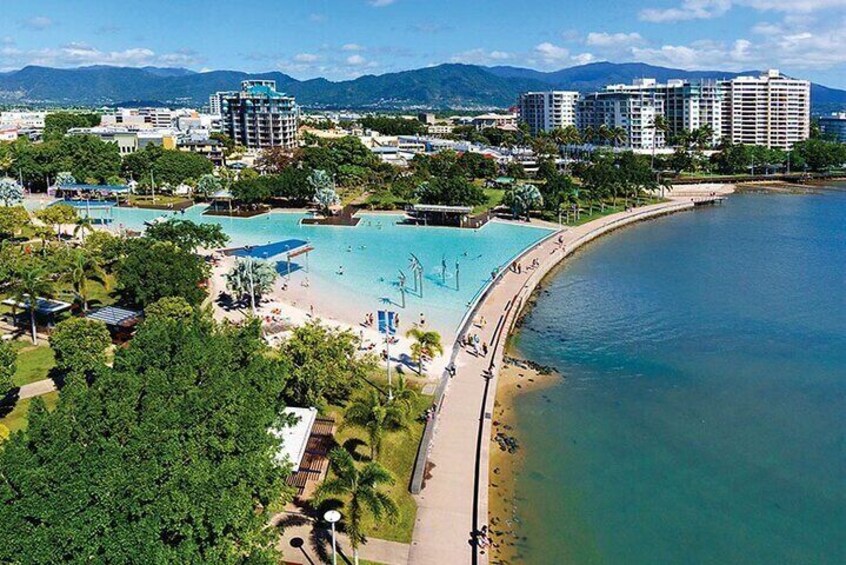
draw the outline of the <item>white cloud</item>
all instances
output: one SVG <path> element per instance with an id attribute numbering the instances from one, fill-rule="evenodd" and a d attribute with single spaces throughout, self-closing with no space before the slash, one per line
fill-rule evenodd
<path id="1" fill-rule="evenodd" d="M 368 0 L 368 4 L 374 7 L 383 7 L 388 6 L 395 3 L 396 0 Z"/>
<path id="2" fill-rule="evenodd" d="M 36 16 L 28 19 L 23 22 L 24 27 L 35 30 L 43 30 L 48 28 L 53 25 L 53 20 L 46 16 Z"/>
<path id="3" fill-rule="evenodd" d="M 637 44 L 643 42 L 642 36 L 638 32 L 626 33 L 614 33 L 592 32 L 587 35 L 585 42 L 588 46 L 607 47 L 618 47 L 633 44 Z"/>
<path id="4" fill-rule="evenodd" d="M 587 64 L 595 61 L 597 59 L 593 54 L 585 52 L 587 53 L 580 53 L 582 54 L 573 55 L 572 59 L 576 64 L 581 65 Z"/>
<path id="5" fill-rule="evenodd" d="M 494 50 L 489 51 L 481 48 L 477 48 L 471 50 L 465 51 L 451 57 L 450 62 L 467 64 L 484 65 L 497 64 L 512 58 L 512 54 L 504 51 Z"/>
<path id="6" fill-rule="evenodd" d="M 629 51 L 631 59 L 652 64 L 670 66 L 687 69 L 715 69 L 731 71 L 740 71 L 773 67 L 790 69 L 794 71 L 817 70 L 829 70 L 840 67 L 846 67 L 846 37 L 841 31 L 846 24 L 846 17 L 814 23 L 809 20 L 807 27 L 790 24 L 762 23 L 751 28 L 756 39 L 740 38 L 730 41 L 699 40 L 686 44 L 667 44 L 659 46 L 633 46 Z"/>
<path id="7" fill-rule="evenodd" d="M 353 43 L 349 43 L 344 45 L 340 48 L 344 51 L 360 51 L 365 50 L 363 49 L 365 48 L 360 45 Z"/>
<path id="8" fill-rule="evenodd" d="M 293 57 L 295 62 L 302 63 L 312 63 L 317 61 L 321 58 L 318 55 L 310 53 L 299 53 Z"/>
<path id="9" fill-rule="evenodd" d="M 734 6 L 741 6 L 760 11 L 773 11 L 787 13 L 810 13 L 835 8 L 846 8 L 846 0 L 683 0 L 679 6 L 665 9 L 648 8 L 641 10 L 638 17 L 642 20 L 657 23 L 668 23 L 682 21 L 702 19 L 710 19 L 722 16 Z"/>
<path id="10" fill-rule="evenodd" d="M 548 64 L 563 63 L 569 59 L 569 50 L 563 47 L 548 42 L 544 42 L 534 47 L 535 54 Z"/>
<path id="11" fill-rule="evenodd" d="M 367 60 L 360 55 L 356 54 L 350 56 L 346 58 L 346 64 L 353 66 L 361 66 L 367 63 Z"/>
<path id="12" fill-rule="evenodd" d="M 84 43 L 70 43 L 59 47 L 24 50 L 9 46 L 0 49 L 0 69 L 14 69 L 29 65 L 36 65 L 58 67 L 72 67 L 94 65 L 104 65 L 137 67 L 150 65 L 169 66 L 198 66 L 204 61 L 201 56 L 190 50 L 184 50 L 160 54 L 146 47 L 138 47 L 115 51 L 104 51 Z"/>
<path id="13" fill-rule="evenodd" d="M 701 19 L 710 19 L 721 16 L 729 10 L 731 6 L 731 0 L 683 0 L 682 4 L 678 7 L 663 9 L 646 8 L 639 13 L 639 18 L 645 21 L 657 23 L 662 23 Z"/>

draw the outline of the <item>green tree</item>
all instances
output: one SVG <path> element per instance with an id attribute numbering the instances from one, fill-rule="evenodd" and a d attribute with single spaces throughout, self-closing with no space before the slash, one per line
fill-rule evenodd
<path id="1" fill-rule="evenodd" d="M 23 227 L 27 226 L 30 222 L 29 214 L 23 206 L 6 207 L 0 214 L 0 239 L 11 237 L 18 233 Z"/>
<path id="2" fill-rule="evenodd" d="M 106 276 L 98 256 L 83 248 L 68 250 L 68 254 L 60 268 L 61 272 L 60 279 L 70 283 L 75 296 L 84 311 L 88 311 L 88 301 L 89 297 L 88 286 L 89 281 L 97 281 L 106 287 L 107 283 Z"/>
<path id="3" fill-rule="evenodd" d="M 60 139 L 65 136 L 68 130 L 72 128 L 80 128 L 93 127 L 100 124 L 100 115 L 93 113 L 63 112 L 53 112 L 47 114 L 45 118 L 45 126 L 43 132 L 43 138 L 48 141 Z"/>
<path id="4" fill-rule="evenodd" d="M 196 189 L 196 193 L 203 198 L 208 198 L 223 189 L 223 185 L 220 179 L 214 175 L 209 173 L 210 174 L 205 174 L 200 177 L 197 183 Z"/>
<path id="5" fill-rule="evenodd" d="M 61 235 L 60 231 L 62 225 L 75 224 L 78 218 L 77 212 L 75 208 L 66 204 L 55 204 L 36 212 L 36 217 L 45 223 L 53 227 L 54 234 Z"/>
<path id="6" fill-rule="evenodd" d="M 26 264 L 16 273 L 11 282 L 11 293 L 15 302 L 25 304 L 29 314 L 32 344 L 37 344 L 36 321 L 36 311 L 35 302 L 38 297 L 52 297 L 54 287 L 51 275 L 41 264 L 32 262 Z"/>
<path id="7" fill-rule="evenodd" d="M 196 223 L 192 221 L 172 218 L 147 227 L 145 234 L 150 240 L 169 242 L 187 251 L 195 252 L 198 247 L 203 247 L 208 249 L 221 247 L 226 244 L 229 240 L 221 225 L 215 224 Z"/>
<path id="8" fill-rule="evenodd" d="M 358 547 L 367 541 L 362 529 L 362 521 L 368 511 L 377 520 L 385 516 L 392 520 L 397 514 L 397 506 L 389 495 L 379 489 L 380 486 L 393 484 L 394 480 L 390 473 L 378 463 L 371 462 L 358 469 L 350 453 L 341 448 L 335 448 L 330 452 L 329 459 L 332 476 L 326 479 L 315 491 L 315 501 L 320 501 L 336 496 L 346 499 L 345 507 L 345 528 L 353 549 L 355 565 L 359 564 Z"/>
<path id="9" fill-rule="evenodd" d="M 254 306 L 261 296 L 272 290 L 274 284 L 278 277 L 278 273 L 274 264 L 268 261 L 256 260 L 238 257 L 230 272 L 226 273 L 227 288 L 240 297 L 248 296 L 253 307 L 253 313 L 255 313 Z"/>
<path id="10" fill-rule="evenodd" d="M 164 150 L 161 154 L 152 164 L 152 169 L 156 184 L 168 183 L 174 186 L 178 185 L 189 179 L 197 179 L 213 171 L 213 164 L 205 157 L 195 153 L 176 150 Z"/>
<path id="11" fill-rule="evenodd" d="M 0 399 L 15 387 L 13 380 L 17 369 L 17 353 L 11 342 L 7 341 L 0 341 Z"/>
<path id="12" fill-rule="evenodd" d="M 192 305 L 197 305 L 206 297 L 206 291 L 200 284 L 207 279 L 211 270 L 202 258 L 167 241 L 155 241 L 145 237 L 127 241 L 125 255 L 116 265 L 118 289 L 123 299 L 130 303 L 143 307 L 165 297 L 179 296 L 183 298 Z"/>
<path id="13" fill-rule="evenodd" d="M 544 200 L 538 187 L 532 184 L 522 183 L 516 185 L 506 192 L 503 203 L 510 207 L 515 220 L 523 217 L 529 222 L 531 211 L 538 208 L 543 205 Z"/>
<path id="14" fill-rule="evenodd" d="M 436 177 L 429 181 L 421 183 L 417 188 L 416 195 L 422 204 L 435 204 L 459 206 L 475 206 L 487 203 L 487 198 L 482 188 L 471 183 L 466 178 L 453 176 L 448 178 Z"/>
<path id="15" fill-rule="evenodd" d="M 380 452 L 384 435 L 388 431 L 406 429 L 408 425 L 408 414 L 404 404 L 386 401 L 376 389 L 371 389 L 356 397 L 348 406 L 344 413 L 344 420 L 343 424 L 361 428 L 367 433 L 371 460 L 376 460 Z"/>
<path id="16" fill-rule="evenodd" d="M 113 368 L 103 368 L 90 385 L 73 376 L 63 389 L 56 409 L 49 413 L 39 398 L 31 404 L 28 429 L 13 436 L 0 452 L 0 562 L 46 564 L 99 562 L 104 563 L 235 563 L 269 565 L 279 563 L 278 530 L 267 523 L 285 505 L 284 484 L 290 468 L 275 461 L 279 441 L 268 433 L 284 406 L 280 400 L 285 375 L 278 363 L 265 355 L 256 324 L 243 328 L 221 327 L 207 320 L 183 322 L 162 319 L 143 323 L 128 347 L 117 350 Z"/>
<path id="17" fill-rule="evenodd" d="M 443 347 L 440 334 L 435 331 L 413 328 L 407 332 L 407 336 L 414 340 L 411 347 L 412 357 L 418 368 L 418 374 L 422 374 L 425 360 L 443 353 Z"/>
<path id="18" fill-rule="evenodd" d="M 164 297 L 151 304 L 145 308 L 144 313 L 146 320 L 161 318 L 183 322 L 192 319 L 196 312 L 193 306 L 181 297 Z"/>
<path id="19" fill-rule="evenodd" d="M 319 406 L 347 400 L 352 392 L 359 387 L 362 379 L 367 376 L 373 367 L 373 360 L 367 357 L 361 358 L 358 354 L 358 338 L 350 332 L 328 328 L 316 322 L 311 322 L 294 329 L 291 336 L 280 349 L 280 354 L 290 368 L 290 374 L 286 384 L 285 397 L 288 403 L 297 406 Z"/>
<path id="20" fill-rule="evenodd" d="M 72 173 L 68 171 L 62 171 L 57 174 L 55 181 L 55 184 L 60 187 L 64 187 L 77 184 L 76 179 Z"/>
<path id="21" fill-rule="evenodd" d="M 117 144 L 103 141 L 96 137 L 88 135 L 73 135 L 62 138 L 55 148 L 56 156 L 55 166 L 61 171 L 69 171 L 77 181 L 89 183 L 105 183 L 106 179 L 119 174 L 121 165 L 121 157 Z"/>
<path id="22" fill-rule="evenodd" d="M 328 215 L 332 206 L 338 205 L 340 200 L 335 189 L 335 184 L 331 177 L 326 171 L 317 169 L 312 171 L 308 178 L 308 182 L 314 192 L 313 199 L 323 213 Z"/>
<path id="23" fill-rule="evenodd" d="M 106 363 L 106 353 L 111 344 L 110 334 L 106 326 L 103 322 L 86 318 L 78 318 L 74 317 L 62 321 L 57 324 L 51 333 L 49 343 L 55 354 L 57 369 L 65 375 L 89 375 L 105 367 Z"/>

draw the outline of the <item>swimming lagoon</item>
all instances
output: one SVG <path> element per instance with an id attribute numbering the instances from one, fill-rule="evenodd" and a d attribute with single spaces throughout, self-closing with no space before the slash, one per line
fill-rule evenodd
<path id="1" fill-rule="evenodd" d="M 550 233 L 549 228 L 494 221 L 477 230 L 441 227 L 402 225 L 403 214 L 359 213 L 361 220 L 356 227 L 302 225 L 300 221 L 309 215 L 299 212 L 276 211 L 251 218 L 235 218 L 203 215 L 206 206 L 198 205 L 185 210 L 185 214 L 135 208 L 112 208 L 110 226 L 114 229 L 143 230 L 145 221 L 172 216 L 197 222 L 221 225 L 229 237 L 231 247 L 255 246 L 260 254 L 263 246 L 286 240 L 305 241 L 314 250 L 292 259 L 289 287 L 301 287 L 308 281 L 309 292 L 342 305 L 356 321 L 367 312 L 386 308 L 395 310 L 409 322 L 417 321 L 422 312 L 430 326 L 447 335 L 454 334 L 469 305 L 490 280 L 492 271 L 507 264 L 524 250 Z M 414 277 L 409 267 L 413 253 L 423 267 L 422 291 L 414 292 Z M 288 268 L 285 253 L 273 255 L 276 250 L 271 247 L 266 258 L 275 262 L 280 273 L 287 278 Z M 405 309 L 399 287 L 400 270 L 406 277 Z M 93 212 L 95 218 L 104 213 Z"/>

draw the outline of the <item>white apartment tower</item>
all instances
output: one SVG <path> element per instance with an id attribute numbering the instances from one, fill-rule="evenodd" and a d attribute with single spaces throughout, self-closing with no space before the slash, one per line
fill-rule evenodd
<path id="1" fill-rule="evenodd" d="M 808 81 L 788 78 L 773 69 L 758 77 L 742 76 L 720 82 L 723 95 L 722 132 L 724 138 L 736 144 L 760 145 L 772 148 L 790 149 L 797 142 L 807 139 L 810 134 L 810 85 Z"/>
<path id="2" fill-rule="evenodd" d="M 664 133 L 652 127 L 656 117 L 664 113 L 663 99 L 654 92 L 646 90 L 609 90 L 589 94 L 579 101 L 577 115 L 577 127 L 583 132 L 589 129 L 596 133 L 604 126 L 608 129 L 622 128 L 625 132 L 625 139 L 618 142 L 606 141 L 607 143 L 635 149 L 650 149 L 663 147 L 665 143 Z"/>
<path id="3" fill-rule="evenodd" d="M 542 131 L 547 132 L 557 128 L 576 125 L 576 117 L 577 105 L 580 95 L 577 91 L 548 91 L 546 92 L 529 92 L 521 94 L 518 103 L 518 112 L 520 121 L 528 124 L 531 132 L 534 136 Z"/>

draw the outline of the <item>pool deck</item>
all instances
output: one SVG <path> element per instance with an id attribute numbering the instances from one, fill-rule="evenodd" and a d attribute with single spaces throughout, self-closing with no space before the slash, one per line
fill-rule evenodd
<path id="1" fill-rule="evenodd" d="M 697 205 L 715 202 L 719 195 L 687 195 L 679 191 L 669 201 L 609 215 L 583 225 L 556 232 L 525 251 L 518 261 L 523 265 L 521 274 L 507 269 L 492 285 L 458 335 L 478 334 L 481 341 L 491 346 L 488 356 L 476 356 L 471 348 L 456 345 L 453 353 L 457 374 L 452 379 L 445 375 L 444 392 L 433 427 L 434 433 L 427 452 L 426 475 L 422 490 L 417 496 L 418 510 L 408 563 L 423 565 L 472 563 L 488 564 L 488 552 L 473 543 L 472 532 L 477 531 L 488 522 L 489 454 L 493 411 L 498 372 L 505 349 L 506 339 L 535 288 L 554 267 L 584 244 L 625 225 L 692 208 Z M 538 260 L 537 267 L 531 268 L 533 260 Z"/>

